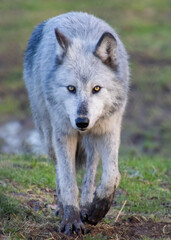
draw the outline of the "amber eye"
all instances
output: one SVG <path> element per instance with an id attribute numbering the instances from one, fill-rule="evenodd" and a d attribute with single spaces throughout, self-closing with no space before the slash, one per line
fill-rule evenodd
<path id="1" fill-rule="evenodd" d="M 100 91 L 101 89 L 101 87 L 99 86 L 95 86 L 92 91 L 94 93 L 96 93 Z"/>
<path id="2" fill-rule="evenodd" d="M 76 88 L 74 86 L 70 85 L 68 86 L 67 87 L 68 91 L 72 93 L 75 93 L 76 92 Z"/>

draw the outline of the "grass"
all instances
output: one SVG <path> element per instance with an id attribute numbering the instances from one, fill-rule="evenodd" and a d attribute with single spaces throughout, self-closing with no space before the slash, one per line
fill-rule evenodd
<path id="1" fill-rule="evenodd" d="M 38 159 L 35 157 L 28 157 L 27 155 L 21 157 L 17 156 L 13 156 L 11 161 L 6 160 L 1 162 L 1 164 L 2 168 L 4 164 L 4 170 L 0 172 L 0 177 L 2 177 L 2 174 L 6 176 L 9 180 L 13 181 L 15 177 L 15 181 L 22 184 L 27 188 L 35 184 L 36 185 L 41 188 L 42 187 L 43 188 L 48 187 L 53 188 L 55 187 L 54 183 L 52 186 L 53 181 L 55 183 L 54 175 L 55 173 L 54 169 L 52 164 L 48 164 L 49 162 L 45 159 L 42 158 Z M 13 171 L 8 170 L 12 167 Z"/>
<path id="2" fill-rule="evenodd" d="M 0 215 L 1 219 L 0 228 L 2 232 L 5 236 L 9 236 L 13 239 L 27 239 L 28 235 L 34 235 L 36 230 L 39 237 L 42 226 L 48 226 L 41 234 L 54 234 L 53 231 L 57 234 L 56 230 L 59 226 L 59 219 L 55 217 L 53 211 L 56 205 L 55 187 L 55 172 L 53 163 L 48 159 L 44 157 L 38 157 L 26 155 L 22 156 L 12 155 L 14 156 L 2 155 L 0 161 L 0 193 Z M 149 157 L 145 156 L 140 158 L 136 157 L 128 156 L 129 157 L 120 159 L 120 168 L 122 179 L 115 197 L 115 202 L 108 214 L 102 222 L 108 226 L 112 226 L 115 219 L 125 200 L 128 200 L 119 218 L 128 219 L 131 215 L 142 216 L 147 220 L 151 218 L 154 222 L 163 221 L 169 221 L 170 214 L 169 213 L 171 194 L 169 187 L 171 184 L 171 180 L 169 177 L 169 170 L 171 167 L 170 161 L 167 159 Z M 101 233 L 96 233 L 93 238 L 91 234 L 85 236 L 85 239 L 108 239 L 108 236 Z M 77 180 L 80 187 L 84 171 L 80 170 L 77 175 Z M 100 179 L 101 167 L 99 167 L 97 181 Z M 31 225 L 35 231 L 31 232 Z"/>
<path id="3" fill-rule="evenodd" d="M 154 213 L 158 214 L 158 209 L 161 215 L 163 210 L 164 214 L 166 209 L 161 207 L 161 203 L 168 203 L 171 196 L 171 194 L 169 191 L 169 183 L 171 183 L 168 172 L 167 172 L 171 165 L 169 160 L 165 159 L 148 157 L 136 158 L 138 157 L 129 158 L 120 160 L 120 168 L 123 177 L 120 184 L 120 188 L 125 192 L 129 191 L 129 205 L 124 209 L 128 212 L 134 212 L 146 214 L 150 214 Z M 0 177 L 2 180 L 4 177 L 13 182 L 20 184 L 25 188 L 33 188 L 33 186 L 40 188 L 51 188 L 55 189 L 55 172 L 53 164 L 51 161 L 46 158 L 37 158 L 34 156 L 31 157 L 26 155 L 27 156 L 18 156 L 8 157 L 11 159 L 9 161 L 7 156 L 2 157 L 0 164 L 1 168 Z M 80 170 L 77 177 L 78 183 L 81 187 L 81 182 L 84 172 L 85 171 Z M 119 197 L 118 199 L 119 203 L 119 208 L 125 198 L 127 200 L 127 195 L 123 195 L 123 199 Z M 101 179 L 100 178 L 101 170 L 99 167 L 97 180 Z M 168 184 L 165 186 L 166 182 Z M 145 201 L 145 199 L 150 201 Z"/>
<path id="4" fill-rule="evenodd" d="M 163 208 L 160 206 L 164 203 L 169 203 L 171 197 L 169 187 L 169 182 L 171 183 L 167 170 L 170 168 L 170 162 L 167 160 L 159 158 L 142 157 L 140 158 L 133 158 L 125 160 L 122 164 L 125 162 L 128 164 L 124 167 L 121 164 L 121 169 L 123 172 L 123 177 L 120 186 L 123 190 L 129 192 L 129 204 L 131 205 L 126 208 L 126 211 L 147 214 L 154 214 L 158 215 L 167 214 L 168 209 Z M 167 183 L 166 188 L 163 187 L 165 182 Z"/>

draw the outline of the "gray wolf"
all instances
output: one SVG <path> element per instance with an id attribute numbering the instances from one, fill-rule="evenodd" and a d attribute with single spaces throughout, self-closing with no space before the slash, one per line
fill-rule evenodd
<path id="1" fill-rule="evenodd" d="M 47 20 L 37 26 L 33 32 L 29 41 L 24 60 L 24 78 L 28 92 L 31 107 L 35 124 L 40 134 L 42 141 L 42 145 L 45 147 L 48 154 L 56 163 L 56 176 L 58 200 L 56 213 L 63 217 L 60 227 L 60 231 L 70 235 L 74 232 L 78 234 L 85 231 L 84 222 L 92 224 L 96 224 L 103 218 L 110 208 L 114 195 L 115 190 L 119 183 L 120 179 L 120 175 L 118 167 L 118 153 L 120 142 L 120 131 L 122 118 L 127 101 L 127 97 L 129 77 L 128 56 L 124 47 L 116 32 L 104 21 L 86 13 L 76 12 L 71 12 Z M 82 190 L 80 207 L 78 200 L 78 189 L 75 174 L 76 170 L 75 166 L 77 161 L 81 161 L 84 156 L 86 156 L 86 172 L 82 184 Z M 95 188 L 95 178 L 98 161 L 101 156 L 103 171 L 100 184 Z"/>

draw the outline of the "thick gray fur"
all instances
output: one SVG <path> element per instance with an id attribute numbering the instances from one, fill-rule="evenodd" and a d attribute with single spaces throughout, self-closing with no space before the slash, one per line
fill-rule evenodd
<path id="1" fill-rule="evenodd" d="M 64 232 L 69 234 L 67 229 L 73 224 L 67 223 L 68 211 L 72 206 L 79 211 L 78 194 L 78 189 L 75 174 L 75 160 L 76 154 L 84 152 L 76 149 L 82 142 L 82 147 L 87 155 L 86 172 L 83 181 L 82 189 L 81 206 L 86 207 L 94 205 L 97 198 L 99 203 L 112 196 L 114 189 L 118 186 L 120 178 L 118 167 L 118 153 L 120 142 L 120 132 L 122 117 L 126 105 L 129 80 L 129 76 L 128 57 L 125 49 L 117 34 L 106 22 L 86 13 L 76 12 L 72 12 L 49 19 L 45 21 L 35 28 L 29 41 L 24 61 L 24 78 L 28 92 L 31 107 L 35 124 L 42 138 L 42 144 L 46 147 L 48 156 L 56 160 L 56 171 L 59 197 L 59 202 L 63 204 L 64 214 L 62 228 Z M 94 183 L 99 156 L 102 158 L 103 170 L 101 182 L 97 188 Z M 89 124 L 84 132 L 76 127 L 75 118 L 85 117 L 89 119 Z M 75 86 L 77 93 L 70 93 L 66 87 L 70 85 Z M 100 86 L 101 90 L 97 93 L 93 94 L 92 89 L 96 86 Z M 77 219 L 73 219 L 74 224 L 80 221 L 77 215 Z M 79 230 L 73 227 L 73 231 L 79 232 Z M 79 154 L 80 158 L 84 154 Z M 95 220 L 97 223 L 100 219 Z"/>

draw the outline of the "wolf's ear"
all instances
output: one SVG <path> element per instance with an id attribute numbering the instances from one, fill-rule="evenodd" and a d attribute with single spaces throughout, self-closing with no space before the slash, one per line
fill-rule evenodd
<path id="1" fill-rule="evenodd" d="M 102 62 L 114 70 L 118 69 L 117 68 L 117 56 L 116 51 L 117 43 L 115 38 L 111 33 L 107 32 L 105 32 L 101 37 L 97 44 L 94 52 L 96 56 L 100 58 Z"/>
<path id="2" fill-rule="evenodd" d="M 57 59 L 59 62 L 59 64 L 62 60 L 67 51 L 68 48 L 70 44 L 70 40 L 62 33 L 56 28 L 54 29 L 55 31 L 56 38 L 59 44 L 59 47 L 57 49 Z"/>
<path id="3" fill-rule="evenodd" d="M 67 51 L 67 49 L 70 43 L 69 39 L 56 28 L 55 29 L 55 34 L 58 42 L 64 51 Z"/>

